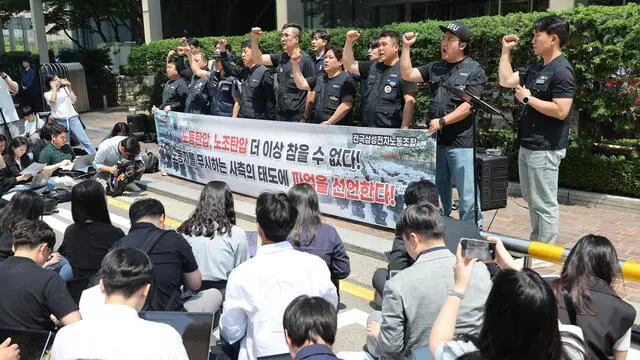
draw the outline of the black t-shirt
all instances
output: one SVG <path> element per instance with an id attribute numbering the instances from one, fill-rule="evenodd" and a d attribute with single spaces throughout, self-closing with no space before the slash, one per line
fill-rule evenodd
<path id="1" fill-rule="evenodd" d="M 120 229 L 112 225 L 98 222 L 89 222 L 85 223 L 76 223 L 69 225 L 65 231 L 62 244 L 58 251 L 65 256 L 69 261 L 73 269 L 75 277 L 86 278 L 93 276 L 100 269 L 102 260 L 114 243 L 125 236 L 124 232 Z"/>
<path id="2" fill-rule="evenodd" d="M 0 263 L 0 287 L 2 294 L 0 298 L 0 326 L 50 331 L 54 329 L 54 325 L 50 319 L 50 313 L 60 319 L 79 309 L 67 290 L 64 280 L 55 272 L 42 268 L 32 260 L 24 257 L 13 256 Z"/>
<path id="3" fill-rule="evenodd" d="M 7 231 L 0 234 L 0 262 L 1 262 L 5 259 L 13 255 L 12 247 L 13 245 L 13 240 L 12 233 Z"/>
<path id="4" fill-rule="evenodd" d="M 473 94 L 480 97 L 487 82 L 487 78 L 484 69 L 468 57 L 455 63 L 450 63 L 444 60 L 432 62 L 417 68 L 421 75 L 424 82 L 428 84 L 432 97 L 428 110 L 429 120 L 442 117 L 452 112 L 464 101 L 440 86 L 444 83 L 456 87 L 461 87 Z M 438 132 L 438 145 L 460 148 L 468 148 L 473 147 L 473 116 L 471 115 L 461 121 L 447 125 Z"/>
<path id="5" fill-rule="evenodd" d="M 348 73 L 342 72 L 331 79 L 324 71 L 316 75 L 306 79 L 309 86 L 316 94 L 313 121 L 315 123 L 320 123 L 329 119 L 333 114 L 339 105 L 344 102 L 353 102 L 355 97 L 356 90 L 353 78 Z M 352 111 L 348 111 L 350 112 L 341 120 L 336 124 L 345 125 L 351 125 L 353 121 L 352 116 Z M 330 111 L 321 111 L 325 108 Z"/>
<path id="6" fill-rule="evenodd" d="M 164 305 L 168 304 L 171 299 L 175 299 L 167 310 L 170 311 L 178 311 L 182 309 L 182 302 L 179 297 L 180 288 L 183 284 L 183 273 L 189 273 L 198 270 L 198 265 L 196 261 L 191 247 L 184 237 L 177 232 L 167 230 L 159 239 L 148 255 L 153 266 L 153 283 L 155 287 L 155 294 L 159 303 Z M 129 234 L 116 244 L 115 247 L 120 248 L 129 247 L 141 249 L 151 234 L 158 228 L 149 223 L 136 223 L 131 226 Z"/>
<path id="7" fill-rule="evenodd" d="M 574 71 L 570 63 L 564 55 L 560 55 L 546 65 L 542 63 L 536 64 L 520 75 L 520 83 L 530 90 L 533 97 L 546 101 L 551 101 L 555 98 L 573 98 L 576 85 Z M 569 124 L 568 119 L 559 119 L 544 115 L 530 106 L 525 106 L 520 126 L 519 137 L 521 146 L 530 150 L 556 150 L 565 149 L 568 144 Z"/>
<path id="8" fill-rule="evenodd" d="M 277 67 L 276 71 L 277 80 L 276 103 L 276 111 L 278 115 L 297 118 L 302 118 L 306 101 L 306 91 L 297 89 L 292 72 L 292 66 L 289 55 L 285 51 L 278 53 L 270 54 L 270 58 L 273 65 Z M 310 56 L 301 50 L 302 58 L 300 62 L 300 69 L 302 74 L 305 78 L 315 75 L 314 63 Z"/>

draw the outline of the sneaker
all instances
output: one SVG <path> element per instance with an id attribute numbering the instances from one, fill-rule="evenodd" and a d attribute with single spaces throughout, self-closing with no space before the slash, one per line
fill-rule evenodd
<path id="1" fill-rule="evenodd" d="M 141 192 L 144 190 L 134 182 L 127 185 L 126 184 L 125 190 L 132 192 Z"/>

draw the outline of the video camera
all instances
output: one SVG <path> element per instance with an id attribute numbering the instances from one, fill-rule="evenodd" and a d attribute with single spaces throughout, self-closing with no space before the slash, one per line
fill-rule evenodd
<path id="1" fill-rule="evenodd" d="M 106 194 L 110 196 L 117 196 L 121 195 L 124 191 L 126 186 L 134 181 L 136 177 L 136 166 L 135 161 L 132 161 L 125 158 L 118 161 L 116 165 L 117 169 L 115 174 L 110 174 L 107 184 L 106 190 Z"/>

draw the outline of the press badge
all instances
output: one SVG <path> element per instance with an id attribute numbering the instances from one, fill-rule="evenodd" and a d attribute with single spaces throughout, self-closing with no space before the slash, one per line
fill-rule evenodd
<path id="1" fill-rule="evenodd" d="M 338 101 L 338 97 L 337 96 L 333 96 L 333 95 L 328 98 L 332 101 Z"/>
<path id="2" fill-rule="evenodd" d="M 542 75 L 538 77 L 536 81 L 536 84 L 544 84 L 548 78 L 546 75 Z"/>

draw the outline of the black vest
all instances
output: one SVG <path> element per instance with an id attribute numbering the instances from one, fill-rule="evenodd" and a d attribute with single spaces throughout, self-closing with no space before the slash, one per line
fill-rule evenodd
<path id="1" fill-rule="evenodd" d="M 194 75 L 189 85 L 189 88 L 185 106 L 185 112 L 196 114 L 208 114 L 210 110 L 209 91 L 208 80 Z"/>
<path id="2" fill-rule="evenodd" d="M 363 118 L 364 122 L 363 126 L 387 128 L 400 128 L 402 121 L 402 112 L 404 104 L 403 95 L 400 88 L 401 83 L 400 64 L 400 60 L 392 66 L 388 67 L 381 62 L 374 62 L 369 69 L 366 92 L 361 95 L 366 99 L 366 105 L 363 111 Z"/>
<path id="3" fill-rule="evenodd" d="M 443 84 L 458 88 L 466 88 L 467 83 L 471 74 L 475 73 L 481 65 L 477 62 L 466 56 L 460 63 L 456 65 L 447 73 L 442 75 L 430 74 L 429 83 L 430 93 L 433 95 L 428 108 L 428 118 L 431 119 L 442 117 L 450 113 L 462 103 L 463 101 L 457 97 L 451 92 L 440 86 Z"/>
<path id="4" fill-rule="evenodd" d="M 274 104 L 269 102 L 265 97 L 262 91 L 263 81 L 263 77 L 268 68 L 263 65 L 258 65 L 242 83 L 241 88 L 241 96 L 239 117 L 245 118 L 264 119 L 273 119 L 273 114 L 275 113 Z M 271 110 L 267 108 L 271 106 Z"/>
<path id="5" fill-rule="evenodd" d="M 333 115 L 340 104 L 340 94 L 342 86 L 348 77 L 350 77 L 349 73 L 344 71 L 330 80 L 326 74 L 319 74 L 317 80 L 316 86 L 314 89 L 316 93 L 314 108 L 314 114 L 312 122 L 318 124 L 327 120 Z M 351 112 L 340 121 L 339 125 L 351 125 L 352 123 Z"/>

